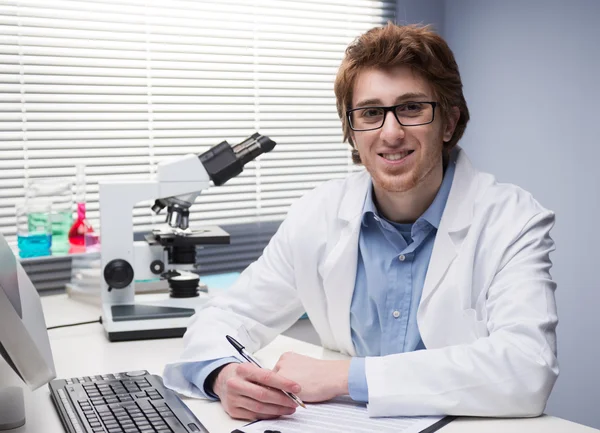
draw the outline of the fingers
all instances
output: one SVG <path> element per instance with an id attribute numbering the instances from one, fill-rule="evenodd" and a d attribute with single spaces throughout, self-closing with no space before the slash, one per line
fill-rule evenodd
<path id="1" fill-rule="evenodd" d="M 251 364 L 237 364 L 233 375 L 226 379 L 224 387 L 225 391 L 224 395 L 220 395 L 224 407 L 228 414 L 234 418 L 251 420 L 260 419 L 269 419 L 284 415 L 290 415 L 295 412 L 297 404 L 282 392 L 282 390 L 295 393 L 300 392 L 300 387 L 297 383 L 270 370 L 264 369 Z"/>
<path id="2" fill-rule="evenodd" d="M 244 409 L 253 413 L 255 417 L 276 417 L 284 415 L 290 415 L 294 413 L 296 409 L 263 402 L 244 396 L 239 396 L 236 400 L 236 407 L 239 408 Z"/>
<path id="3" fill-rule="evenodd" d="M 274 389 L 245 380 L 231 380 L 228 384 L 228 388 L 231 392 L 241 396 L 246 396 L 256 401 L 289 408 L 296 408 L 297 404 L 282 392 L 278 389 Z"/>
<path id="4" fill-rule="evenodd" d="M 235 419 L 245 420 L 252 421 L 259 419 L 261 420 L 274 419 L 278 417 L 277 415 L 273 415 L 259 414 L 255 413 L 243 408 L 235 408 L 227 411 L 230 416 Z"/>
<path id="5" fill-rule="evenodd" d="M 301 390 L 300 385 L 293 381 L 282 376 L 271 370 L 260 368 L 251 364 L 243 364 L 238 366 L 236 373 L 240 376 L 252 382 L 259 384 L 293 393 L 299 393 Z"/>
<path id="6" fill-rule="evenodd" d="M 262 369 L 250 364 L 236 365 L 236 370 L 234 375 L 226 379 L 225 385 L 226 393 L 220 397 L 227 413 L 234 418 L 251 420 L 275 418 L 284 415 L 290 415 L 295 412 L 297 404 L 282 392 L 282 389 L 288 389 L 292 392 L 299 387 L 295 382 L 280 376 L 270 370 Z"/>

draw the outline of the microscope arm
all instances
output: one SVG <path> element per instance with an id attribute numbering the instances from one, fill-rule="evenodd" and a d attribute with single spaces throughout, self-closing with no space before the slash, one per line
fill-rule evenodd
<path id="1" fill-rule="evenodd" d="M 102 301 L 111 305 L 133 303 L 135 290 L 133 280 L 135 264 L 133 218 L 132 220 L 133 209 L 140 201 L 181 196 L 190 199 L 191 204 L 200 191 L 209 187 L 210 178 L 198 156 L 191 154 L 173 161 L 167 161 L 158 165 L 157 180 L 142 181 L 138 180 L 118 181 L 106 181 L 100 183 L 101 260 L 103 267 L 103 273 L 110 272 L 116 273 L 115 277 L 124 282 L 131 281 L 123 287 L 112 287 L 122 290 L 110 290 L 106 278 L 102 278 Z M 114 260 L 121 260 L 113 263 L 112 268 L 107 271 L 107 266 Z M 147 254 L 156 255 L 155 251 Z"/>

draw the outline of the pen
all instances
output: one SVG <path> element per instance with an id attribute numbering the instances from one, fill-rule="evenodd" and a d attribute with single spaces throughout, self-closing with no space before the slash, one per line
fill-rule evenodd
<path id="1" fill-rule="evenodd" d="M 229 335 L 226 335 L 226 338 L 229 342 L 239 353 L 243 357 L 249 362 L 255 365 L 260 368 L 263 368 L 256 359 L 251 356 L 239 342 Z M 284 390 L 280 390 L 301 407 L 306 408 L 306 405 L 302 401 L 302 400 L 295 395 Z"/>

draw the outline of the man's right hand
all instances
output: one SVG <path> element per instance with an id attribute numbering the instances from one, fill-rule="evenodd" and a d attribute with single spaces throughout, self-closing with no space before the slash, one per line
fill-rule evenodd
<path id="1" fill-rule="evenodd" d="M 270 419 L 294 413 L 297 406 L 295 402 L 285 395 L 281 390 L 297 394 L 300 390 L 300 386 L 295 382 L 267 369 L 263 369 L 249 363 L 233 363 L 225 366 L 219 373 L 213 385 L 213 390 L 220 399 L 225 410 L 231 417 L 245 420 Z"/>

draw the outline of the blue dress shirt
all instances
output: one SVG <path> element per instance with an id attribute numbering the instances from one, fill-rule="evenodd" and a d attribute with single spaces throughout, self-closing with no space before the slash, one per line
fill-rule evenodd
<path id="1" fill-rule="evenodd" d="M 435 237 L 453 180 L 455 167 L 454 158 L 450 158 L 441 186 L 433 202 L 424 214 L 413 224 L 396 224 L 381 217 L 374 203 L 371 186 L 364 205 L 359 245 L 357 273 L 350 313 L 352 340 L 358 357 L 353 358 L 350 365 L 349 382 L 350 396 L 357 401 L 368 401 L 368 391 L 365 373 L 365 356 L 377 356 L 424 349 L 416 321 L 416 315 Z M 208 398 L 216 399 L 216 395 L 206 393 L 204 387 L 205 380 L 216 368 L 231 362 L 240 362 L 237 358 L 228 357 L 183 365 L 182 371 L 185 378 L 195 386 L 200 393 Z"/>
<path id="2" fill-rule="evenodd" d="M 351 336 L 357 356 L 351 360 L 349 375 L 349 392 L 353 400 L 368 402 L 368 390 L 365 372 L 365 357 L 386 355 L 424 349 L 417 323 L 417 312 L 437 230 L 445 207 L 454 175 L 455 165 L 451 157 L 442 182 L 434 200 L 424 214 L 412 224 L 400 224 L 389 221 L 380 215 L 374 202 L 371 187 L 365 201 L 359 238 L 359 248 L 356 279 L 350 312 Z"/>

